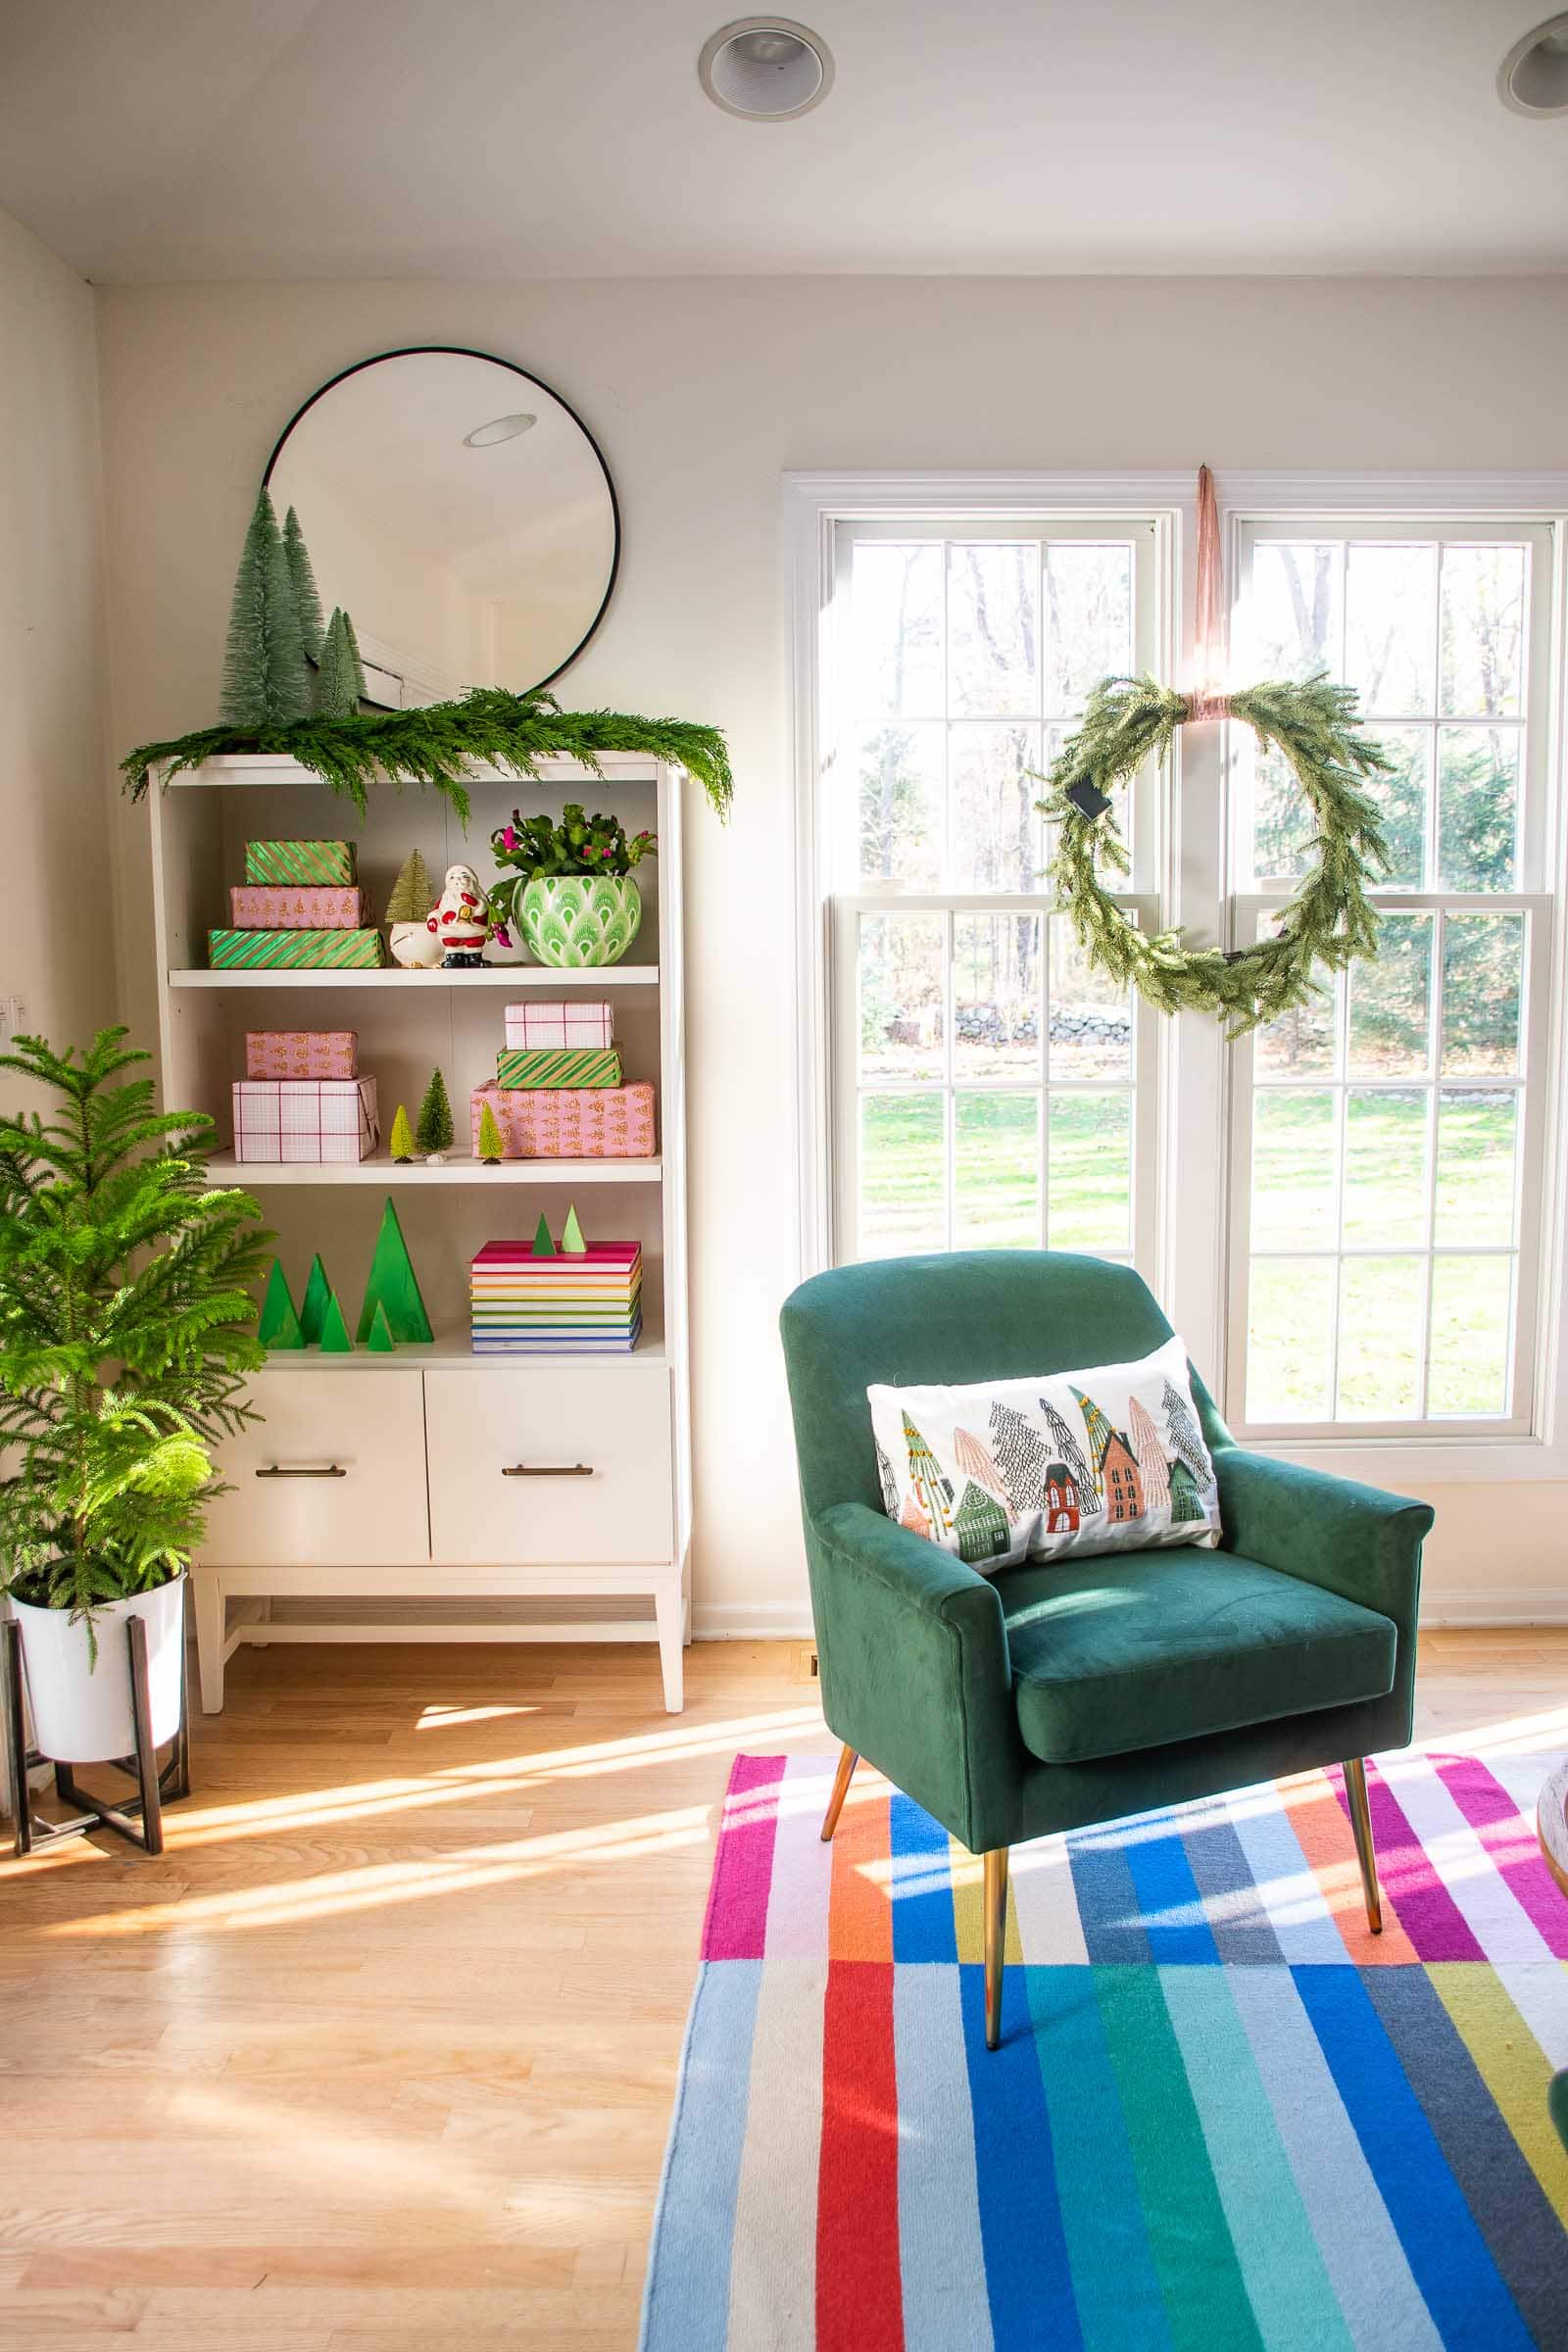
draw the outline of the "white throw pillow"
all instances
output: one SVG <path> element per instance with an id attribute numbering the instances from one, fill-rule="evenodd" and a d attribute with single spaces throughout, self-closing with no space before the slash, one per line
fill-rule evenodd
<path id="1" fill-rule="evenodd" d="M 1021 1561 L 1178 1544 L 1215 1545 L 1220 1535 L 1217 1485 L 1193 1397 L 1185 1347 L 1174 1337 L 1154 1352 L 1132 1363 L 958 1387 L 868 1388 L 885 1510 L 888 1515 L 986 1573 Z"/>

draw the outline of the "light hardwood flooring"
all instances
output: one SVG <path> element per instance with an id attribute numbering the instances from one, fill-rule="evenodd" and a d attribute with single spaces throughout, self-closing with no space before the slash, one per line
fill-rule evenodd
<path id="1" fill-rule="evenodd" d="M 100 2352 L 117 2336 L 150 2352 L 630 2351 L 719 1801 L 734 1751 L 830 1750 L 800 1645 L 702 1644 L 688 1651 L 686 1713 L 664 1716 L 651 1648 L 281 1648 L 239 1653 L 224 1715 L 196 1721 L 194 1796 L 169 1813 L 167 1853 L 150 1862 L 107 1838 L 0 1869 L 0 2337 L 7 2352 Z M 1423 1645 L 1422 1735 L 1568 1749 L 1568 1633 L 1434 1633 Z"/>

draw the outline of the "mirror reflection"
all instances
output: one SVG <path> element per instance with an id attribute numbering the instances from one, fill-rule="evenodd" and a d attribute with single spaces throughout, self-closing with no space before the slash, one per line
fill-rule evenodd
<path id="1" fill-rule="evenodd" d="M 536 379 L 498 360 L 463 352 L 427 350 L 392 354 L 364 365 L 325 387 L 298 414 L 275 449 L 267 477 L 278 516 L 296 509 L 325 611 L 339 605 L 353 616 L 370 701 L 397 709 L 448 700 L 481 684 L 522 692 L 547 683 L 587 644 L 608 603 L 619 550 L 613 488 L 595 443 L 568 408 Z"/>

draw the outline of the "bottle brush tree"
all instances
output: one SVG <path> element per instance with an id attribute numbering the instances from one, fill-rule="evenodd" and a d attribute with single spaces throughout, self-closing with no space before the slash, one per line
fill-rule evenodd
<path id="1" fill-rule="evenodd" d="M 289 724 L 310 714 L 312 692 L 294 582 L 284 542 L 266 487 L 259 493 L 242 551 L 231 604 L 221 687 L 220 719 L 231 726 L 251 730 Z"/>
<path id="2" fill-rule="evenodd" d="M 503 1139 L 490 1102 L 486 1101 L 481 1105 L 478 1133 L 477 1157 L 486 1165 L 498 1165 L 504 1160 L 505 1152 Z"/>
<path id="3" fill-rule="evenodd" d="M 248 1194 L 208 1188 L 204 1171 L 213 1124 L 199 1113 L 156 1111 L 151 1080 L 123 1074 L 150 1056 L 124 1046 L 124 1029 L 104 1029 L 87 1049 L 57 1054 L 40 1038 L 21 1037 L 0 1063 L 48 1107 L 0 1119 L 0 1440 L 12 1473 L 0 1486 L 0 1579 L 27 1603 L 81 1613 L 178 1576 L 204 1534 L 204 1501 L 216 1493 L 211 1446 L 258 1416 L 247 1399 L 246 1375 L 264 1362 L 255 1298 L 270 1240 Z"/>
<path id="4" fill-rule="evenodd" d="M 435 897 L 425 863 L 419 851 L 415 849 L 401 867 L 387 904 L 384 919 L 387 924 L 414 923 L 423 922 L 433 906 Z"/>
<path id="5" fill-rule="evenodd" d="M 415 1154 L 415 1143 L 406 1107 L 400 1103 L 396 1109 L 392 1124 L 389 1142 L 390 1155 L 394 1162 L 403 1163 L 411 1162 Z"/>
<path id="6" fill-rule="evenodd" d="M 452 1148 L 455 1138 L 454 1125 L 443 1073 L 438 1065 L 433 1071 L 420 1107 L 416 1128 L 416 1140 L 418 1151 L 428 1157 L 443 1153 Z"/>
<path id="7" fill-rule="evenodd" d="M 363 668 L 347 615 L 335 607 L 325 629 L 315 684 L 314 710 L 318 716 L 337 719 L 356 716 L 366 688 Z"/>
<path id="8" fill-rule="evenodd" d="M 309 554 L 296 511 L 292 505 L 287 510 L 282 528 L 282 534 L 305 654 L 312 664 L 319 662 L 324 633 L 324 623 L 319 595 Z"/>

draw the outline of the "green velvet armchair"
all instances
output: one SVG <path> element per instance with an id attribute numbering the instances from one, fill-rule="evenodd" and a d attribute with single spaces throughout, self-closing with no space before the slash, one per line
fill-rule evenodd
<path id="1" fill-rule="evenodd" d="M 784 1304 L 781 1326 L 792 1401 L 824 1716 L 844 1747 L 822 1835 L 831 1838 L 856 1763 L 862 1755 L 984 1861 L 987 2045 L 999 2043 L 1009 1847 L 1015 1843 L 1343 1761 L 1371 1930 L 1382 1928 L 1364 1757 L 1405 1743 L 1411 1735 L 1420 1552 L 1434 1515 L 1427 1505 L 1239 1448 L 1197 1376 L 1194 1391 L 1219 1482 L 1221 1548 L 1185 1546 L 1020 1565 L 987 1578 L 883 1513 L 866 1392 L 869 1385 L 965 1384 L 1129 1361 L 1165 1343 L 1172 1329 L 1137 1273 L 1085 1255 L 1008 1250 L 864 1262 L 808 1279 Z"/>

